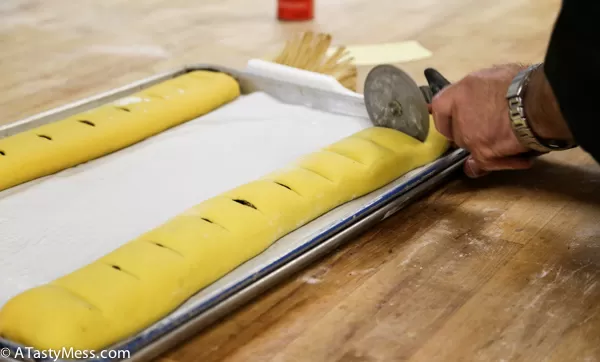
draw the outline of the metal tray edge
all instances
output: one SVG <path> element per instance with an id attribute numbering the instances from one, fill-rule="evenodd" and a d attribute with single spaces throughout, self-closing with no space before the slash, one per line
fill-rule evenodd
<path id="1" fill-rule="evenodd" d="M 468 153 L 459 149 L 446 156 L 451 159 L 447 167 L 425 177 L 409 190 L 394 197 L 375 210 L 355 220 L 352 224 L 320 242 L 300 255 L 257 279 L 250 284 L 241 288 L 215 305 L 176 328 L 136 351 L 132 352 L 131 358 L 84 360 L 88 361 L 144 361 L 151 360 L 176 347 L 256 299 L 268 291 L 329 254 L 344 244 L 350 242 L 373 226 L 397 213 L 447 180 L 461 167 Z M 23 347 L 5 339 L 0 338 L 0 347 L 8 347 L 13 350 Z M 5 358 L 0 355 L 0 361 L 13 362 L 36 362 L 40 360 L 17 359 Z M 107 348 L 107 350 L 120 351 L 124 341 Z"/>
<path id="2" fill-rule="evenodd" d="M 316 246 L 225 299 L 216 306 L 197 316 L 178 328 L 139 350 L 128 361 L 140 361 L 153 358 L 181 343 L 192 335 L 209 326 L 303 269 L 372 226 L 395 214 L 417 198 L 444 181 L 461 165 L 466 155 L 458 151 L 458 157 L 452 165 L 421 182 L 405 193 L 390 201 L 385 205 L 360 219 L 350 226 L 320 243 Z M 227 73 L 237 79 L 242 73 L 234 69 L 211 64 L 189 64 L 173 70 L 164 72 L 88 97 L 54 108 L 0 127 L 0 139 L 4 137 L 59 120 L 123 97 L 165 80 L 170 79 L 194 70 L 212 70 Z M 8 346 L 14 348 L 22 347 L 0 337 L 0 347 Z M 17 362 L 30 360 L 5 358 L 0 354 L 0 361 Z M 115 345 L 108 348 L 114 350 Z"/>
<path id="3" fill-rule="evenodd" d="M 146 361 L 157 357 L 209 327 L 220 320 L 246 305 L 266 292 L 331 253 L 337 248 L 353 240 L 373 226 L 394 215 L 436 187 L 449 179 L 462 165 L 466 157 L 466 153 L 460 150 L 456 152 L 456 158 L 451 165 L 425 180 L 371 213 L 357 220 L 353 224 L 315 246 L 299 256 L 252 283 L 191 320 L 136 352 L 132 357 L 123 361 Z"/>

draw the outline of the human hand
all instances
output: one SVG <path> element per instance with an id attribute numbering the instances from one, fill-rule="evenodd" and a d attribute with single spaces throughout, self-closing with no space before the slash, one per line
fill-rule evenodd
<path id="1" fill-rule="evenodd" d="M 431 110 L 438 131 L 458 146 L 469 151 L 470 155 L 464 165 L 464 171 L 470 177 L 480 177 L 494 170 L 525 169 L 532 167 L 532 158 L 524 157 L 523 153 L 529 151 L 519 141 L 513 132 L 510 121 L 506 93 L 511 82 L 518 72 L 527 66 L 517 64 L 508 64 L 485 69 L 471 73 L 461 80 L 443 89 L 432 99 Z"/>

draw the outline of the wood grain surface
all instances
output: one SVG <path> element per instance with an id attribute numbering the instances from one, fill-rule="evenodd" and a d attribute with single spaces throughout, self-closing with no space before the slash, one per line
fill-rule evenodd
<path id="1" fill-rule="evenodd" d="M 600 168 L 580 149 L 542 156 L 531 171 L 497 173 L 475 181 L 459 176 L 445 186 L 412 205 L 246 307 L 162 356 L 161 361 L 580 361 L 600 361 Z M 400 65 L 421 82 L 423 68 L 433 65 L 453 81 L 480 67 L 506 62 L 540 62 L 559 6 L 559 0 L 457 0 L 453 1 L 429 0 L 316 0 L 316 20 L 302 23 L 278 23 L 273 0 L 149 0 L 143 1 L 3 0 L 0 5 L 0 122 L 8 122 L 187 63 L 213 63 L 242 68 L 248 59 L 277 53 L 286 39 L 299 30 L 330 31 L 336 44 L 364 44 L 416 39 L 433 52 L 432 58 Z M 360 67 L 362 80 L 370 67 Z"/>

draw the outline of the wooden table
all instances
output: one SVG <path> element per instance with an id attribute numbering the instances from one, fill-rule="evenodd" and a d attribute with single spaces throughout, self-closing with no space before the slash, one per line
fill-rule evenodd
<path id="1" fill-rule="evenodd" d="M 600 168 L 580 149 L 544 156 L 530 172 L 501 172 L 479 180 L 458 179 L 390 219 L 229 318 L 162 357 L 166 361 L 600 361 L 600 192 Z M 293 33 L 308 29 L 333 33 L 335 43 L 373 43 L 416 39 L 435 54 L 431 59 L 401 65 L 421 81 L 424 67 L 433 65 L 454 81 L 476 68 L 509 61 L 531 62 L 541 60 L 560 0 L 482 0 L 478 1 L 388 0 L 316 1 L 316 21 L 304 23 L 280 23 L 275 20 L 275 1 L 262 0 L 150 0 L 142 1 L 5 0 L 0 3 L 0 111 L 4 123 L 186 63 L 203 62 L 242 67 L 249 58 L 274 54 Z M 366 67 L 359 70 L 364 78 Z"/>

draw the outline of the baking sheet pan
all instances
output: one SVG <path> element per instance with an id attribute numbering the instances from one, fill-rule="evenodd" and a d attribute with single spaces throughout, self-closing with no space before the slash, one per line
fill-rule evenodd
<path id="1" fill-rule="evenodd" d="M 300 267 L 303 261 L 308 262 L 347 239 L 352 233 L 365 228 L 398 210 L 413 197 L 433 187 L 462 162 L 466 154 L 461 150 L 457 150 L 431 164 L 414 171 L 379 190 L 342 206 L 279 240 L 262 254 L 240 266 L 226 276 L 203 290 L 170 315 L 135 336 L 111 348 L 119 351 L 128 350 L 133 361 L 151 357 L 178 342 L 187 334 L 207 326 L 219 316 L 226 314 L 277 281 Z M 244 96 L 230 105 L 115 154 L 40 180 L 35 181 L 0 194 L 0 205 L 10 198 L 18 198 L 20 190 L 29 189 L 35 184 L 40 193 L 32 196 L 38 196 L 53 190 L 60 190 L 60 174 L 72 177 L 71 181 L 82 182 L 76 178 L 102 180 L 101 175 L 115 171 L 106 168 L 112 161 L 124 167 L 152 149 L 148 144 L 162 145 L 164 150 L 169 149 L 167 141 L 175 134 L 193 136 L 190 131 L 201 123 L 204 128 L 221 115 L 246 102 L 254 105 L 256 109 L 272 109 L 281 106 L 281 112 L 287 114 L 292 110 L 297 112 L 301 119 L 297 122 L 306 122 L 302 127 L 306 132 L 303 138 L 311 141 L 285 155 L 279 152 L 277 161 L 273 156 L 273 150 L 281 149 L 281 145 L 276 145 L 264 155 L 254 155 L 254 157 L 272 159 L 274 163 L 257 165 L 241 179 L 232 180 L 232 185 L 222 185 L 223 191 L 243 182 L 249 181 L 290 162 L 296 157 L 320 148 L 370 125 L 369 120 L 319 112 L 301 107 L 286 105 L 263 93 L 255 93 Z M 0 137 L 50 122 L 121 97 L 187 71 L 179 70 L 153 77 L 99 96 L 30 118 L 8 127 L 0 128 Z M 186 208 L 183 204 L 172 204 L 170 210 L 146 222 L 154 226 Z M 206 194 L 181 195 L 180 202 L 195 204 L 220 191 L 215 189 Z M 270 123 L 261 124 L 263 132 L 281 125 L 290 126 L 277 114 L 271 114 Z M 141 223 L 128 231 L 134 237 L 148 229 L 148 224 Z M 113 250 L 112 246 L 105 245 L 95 251 L 101 254 Z M 16 347 L 11 341 L 0 340 L 0 345 Z M 256 113 L 253 119 L 265 121 L 265 115 Z M 73 265 L 68 265 L 60 273 L 73 271 Z M 103 185 L 108 191 L 114 186 L 103 181 Z M 123 233 L 118 240 L 125 243 L 128 239 Z M 235 113 L 230 113 L 227 119 L 236 121 Z M 238 166 L 246 165 L 251 161 L 243 159 Z M 244 122 L 252 118 L 250 113 L 243 118 Z M 290 136 L 298 135 L 292 126 Z M 263 137 L 262 142 L 275 137 Z M 203 160 L 195 160 L 201 166 Z M 182 190 L 193 190 L 188 186 Z M 32 285 L 21 285 L 26 289 Z M 205 68 L 201 66 L 186 69 Z M 169 156 L 162 159 L 169 162 Z M 261 127 L 255 123 L 252 127 Z"/>

